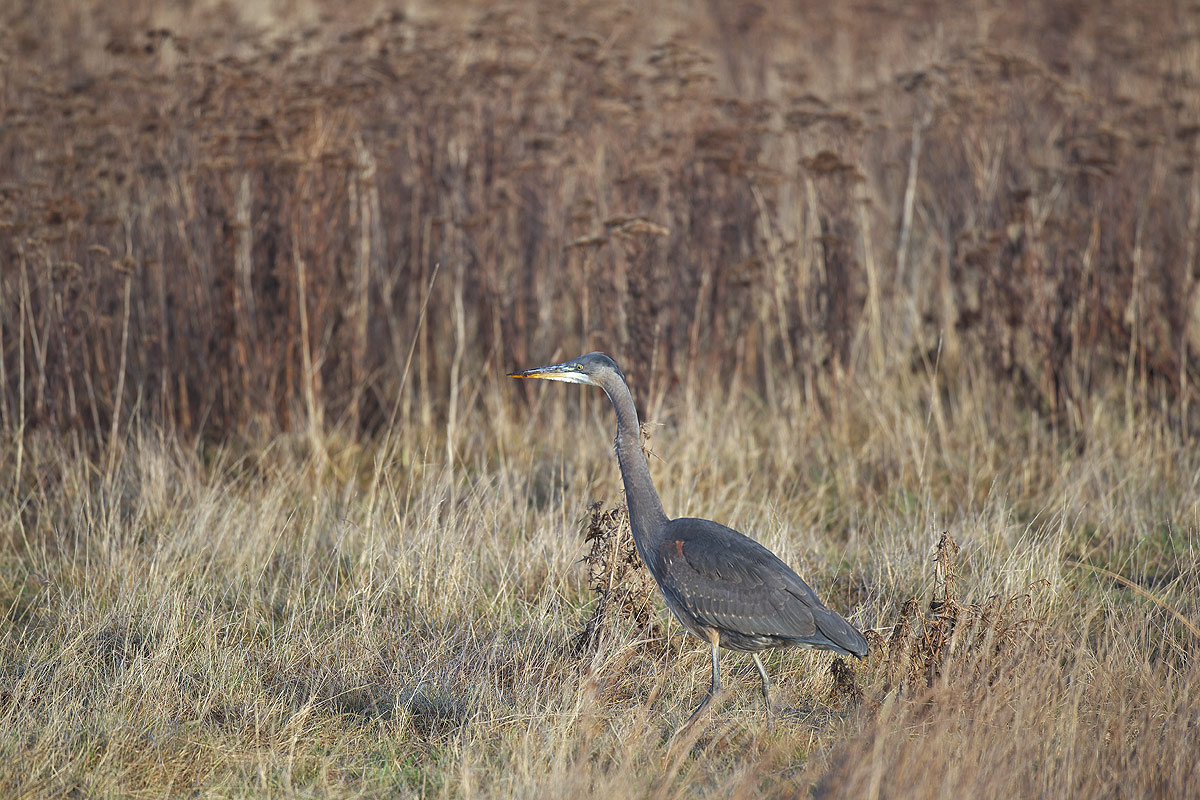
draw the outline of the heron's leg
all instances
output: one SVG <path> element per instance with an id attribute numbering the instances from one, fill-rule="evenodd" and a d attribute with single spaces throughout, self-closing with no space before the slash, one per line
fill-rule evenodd
<path id="1" fill-rule="evenodd" d="M 770 682 L 768 674 L 762 662 L 758 653 L 752 653 L 752 657 L 760 675 L 762 680 L 762 692 L 766 708 L 767 722 L 767 729 L 769 734 L 773 729 L 773 724 L 772 705 L 770 697 Z"/>
<path id="2" fill-rule="evenodd" d="M 721 684 L 719 668 L 719 633 L 714 630 L 707 633 L 711 646 L 712 668 L 712 680 L 709 692 L 684 725 L 685 729 L 698 719 L 708 707 L 721 688 Z"/>

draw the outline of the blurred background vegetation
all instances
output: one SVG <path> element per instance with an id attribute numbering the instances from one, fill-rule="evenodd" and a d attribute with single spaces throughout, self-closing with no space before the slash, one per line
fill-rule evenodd
<path id="1" fill-rule="evenodd" d="M 846 378 L 866 372 L 934 375 L 952 404 L 959 386 L 1008 399 L 1084 447 L 1096 406 L 1155 417 L 1186 435 L 1196 428 L 1200 206 L 1200 9 L 1185 3 L 990 2 L 824 3 L 480 3 L 146 2 L 8 3 L 0 31 L 0 424 L 111 436 L 138 419 L 190 437 L 255 436 L 311 427 L 371 435 L 392 424 L 452 422 L 477 405 L 506 369 L 601 348 L 619 357 L 648 405 L 677 390 L 687 399 L 715 385 L 745 388 L 778 406 L 780 382 L 802 387 L 805 402 L 827 404 Z"/>

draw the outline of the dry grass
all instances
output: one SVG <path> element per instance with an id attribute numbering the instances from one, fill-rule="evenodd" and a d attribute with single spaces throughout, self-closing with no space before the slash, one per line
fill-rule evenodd
<path id="1" fill-rule="evenodd" d="M 1200 76 L 1200 13 L 1176 4 L 1119 2 L 1098 13 L 1087 2 L 975 5 L 936 2 L 864 7 L 855 13 L 723 0 L 650 9 L 616 3 L 415 4 L 399 10 L 363 0 L 327 7 L 275 0 L 243 4 L 70 1 L 3 13 L 0 158 L 0 422 L 112 436 L 145 419 L 187 436 L 261 436 L 313 426 L 375 435 L 395 424 L 455 423 L 479 397 L 466 375 L 598 346 L 620 356 L 654 408 L 676 390 L 690 397 L 717 383 L 747 386 L 778 408 L 784 381 L 803 381 L 807 402 L 828 402 L 822 378 L 885 368 L 937 369 L 946 381 L 991 380 L 1065 432 L 1086 443 L 1099 388 L 1120 384 L 1126 414 L 1156 413 L 1186 432 L 1197 429 L 1200 286 L 1200 102 L 1189 88 Z"/>
<path id="2" fill-rule="evenodd" d="M 319 459 L 306 439 L 280 438 L 243 456 L 141 436 L 122 449 L 113 478 L 53 437 L 29 436 L 21 475 L 4 459 L 3 673 L 0 677 L 0 791 L 7 796 L 320 795 L 550 796 L 729 795 L 943 796 L 947 791 L 969 795 L 1186 796 L 1197 789 L 1197 640 L 1177 617 L 1200 619 L 1200 563 L 1194 544 L 1200 518 L 1200 467 L 1193 447 L 1160 429 L 1104 421 L 1105 436 L 1082 458 L 1000 403 L 988 423 L 1016 432 L 1005 440 L 977 437 L 978 396 L 961 393 L 946 411 L 947 445 L 929 446 L 920 385 L 847 386 L 834 423 L 814 408 L 795 416 L 756 415 L 749 399 L 713 397 L 695 407 L 666 408 L 654 464 L 668 510 L 715 516 L 752 532 L 799 568 L 831 604 L 874 631 L 871 658 L 846 670 L 828 654 L 792 651 L 769 656 L 783 720 L 768 737 L 753 668 L 745 658 L 726 656 L 727 696 L 690 751 L 671 750 L 668 740 L 707 686 L 707 654 L 673 622 L 610 619 L 590 648 L 579 649 L 579 634 L 595 607 L 579 524 L 590 502 L 619 500 L 618 474 L 607 445 L 612 419 L 600 402 L 583 414 L 569 388 L 548 385 L 535 408 L 470 414 L 450 446 L 461 458 L 447 466 L 441 432 L 405 431 L 383 449 L 328 440 Z M 939 551 L 940 530 L 950 530 L 961 548 L 955 567 Z M 900 399 L 884 425 L 874 396 Z M 1142 591 L 1073 563 L 1103 565 Z"/>
<path id="3" fill-rule="evenodd" d="M 1200 457 L 1197 453 L 1200 200 L 1197 11 L 1172 4 L 913 4 L 837 10 L 726 2 L 646 9 L 618 4 L 419 5 L 380 11 L 376 3 L 98 3 L 74 0 L 0 12 L 0 664 L 0 796 L 219 796 L 1184 797 L 1199 794 Z M 871 657 L 853 664 L 811 651 L 770 654 L 781 723 L 767 735 L 755 669 L 736 654 L 724 658 L 727 694 L 692 742 L 668 740 L 708 686 L 708 653 L 666 618 L 619 538 L 621 491 L 604 397 L 569 387 L 507 385 L 501 374 L 597 346 L 619 357 L 654 433 L 651 465 L 668 513 L 708 516 L 753 534 L 799 570 L 828 603 L 871 632 Z"/>

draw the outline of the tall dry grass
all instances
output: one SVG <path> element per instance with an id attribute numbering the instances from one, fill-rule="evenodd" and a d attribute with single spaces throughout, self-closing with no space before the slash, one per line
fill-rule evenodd
<path id="1" fill-rule="evenodd" d="M 149 433 L 128 443 L 112 476 L 57 437 L 29 436 L 21 475 L 4 459 L 6 545 L 0 564 L 4 672 L 0 676 L 0 789 L 5 795 L 406 796 L 940 796 L 945 795 L 1187 796 L 1196 790 L 1198 531 L 1200 495 L 1195 449 L 1156 423 L 1128 430 L 1119 411 L 1096 422 L 1101 435 L 1081 457 L 1008 401 L 963 392 L 944 408 L 943 433 L 930 420 L 927 383 L 848 384 L 832 415 L 801 404 L 798 415 L 764 414 L 744 395 L 711 395 L 697 405 L 665 405 L 652 466 L 669 511 L 717 517 L 756 535 L 801 571 L 827 600 L 872 634 L 872 657 L 838 676 L 830 654 L 796 651 L 770 655 L 781 724 L 767 735 L 755 671 L 745 658 L 725 656 L 726 697 L 690 747 L 669 740 L 707 686 L 708 655 L 673 622 L 611 624 L 587 650 L 578 641 L 594 605 L 584 566 L 583 516 L 590 501 L 619 502 L 619 478 L 608 447 L 611 413 L 597 401 L 584 411 L 571 387 L 546 386 L 532 407 L 469 412 L 449 446 L 461 459 L 447 466 L 441 434 L 408 428 L 382 447 L 329 438 L 318 454 L 307 437 L 284 437 L 253 451 L 189 446 Z M 959 542 L 950 628 L 935 547 L 944 529 Z"/>
<path id="2" fill-rule="evenodd" d="M 1196 12 L 1174 4 L 923 4 L 843 10 L 716 2 L 696 7 L 598 4 L 408 5 L 87 3 L 76 1 L 0 11 L 0 712 L 0 794 L 7 796 L 943 796 L 1187 796 L 1197 794 L 1200 466 L 1195 450 L 1196 242 L 1200 240 Z M 827 653 L 771 654 L 781 724 L 767 735 L 754 670 L 735 654 L 724 658 L 728 695 L 691 741 L 669 739 L 707 686 L 707 655 L 660 612 L 584 630 L 597 604 L 582 558 L 588 506 L 621 501 L 605 399 L 569 388 L 505 385 L 501 373 L 596 347 L 620 358 L 650 425 L 651 466 L 669 513 L 713 517 L 762 539 L 873 638 L 871 658 L 847 668 Z M 936 559 L 943 530 L 959 545 L 958 560 Z"/>

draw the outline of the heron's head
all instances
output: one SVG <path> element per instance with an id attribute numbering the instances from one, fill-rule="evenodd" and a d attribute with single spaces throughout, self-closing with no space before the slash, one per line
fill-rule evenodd
<path id="1" fill-rule="evenodd" d="M 509 373 L 507 377 L 526 379 L 542 379 L 599 386 L 603 388 L 608 379 L 617 378 L 624 382 L 624 376 L 617 364 L 607 355 L 597 352 L 592 352 L 562 363 Z"/>

